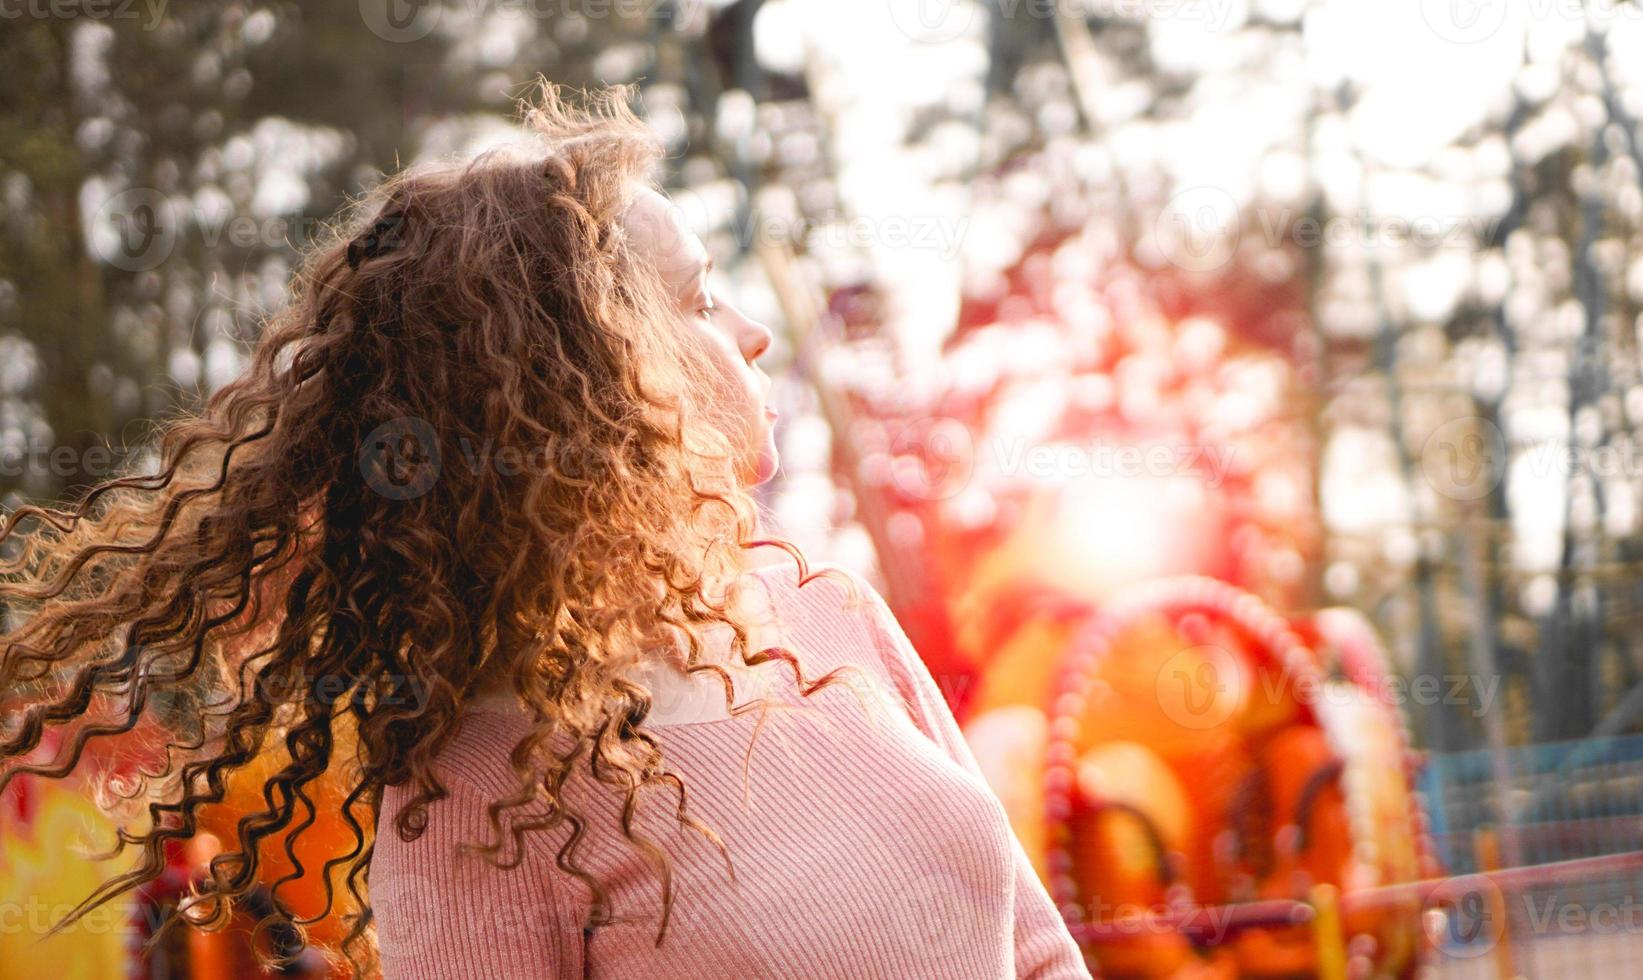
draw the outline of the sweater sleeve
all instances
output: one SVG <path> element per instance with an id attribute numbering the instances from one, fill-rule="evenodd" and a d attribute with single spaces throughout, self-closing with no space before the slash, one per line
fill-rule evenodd
<path id="1" fill-rule="evenodd" d="M 457 843 L 492 841 L 486 809 L 490 800 L 460 777 L 445 779 L 451 795 L 429 806 L 426 832 L 414 842 L 400 842 L 385 818 L 373 860 L 370 893 L 377 926 L 383 980 L 445 980 L 458 976 L 511 980 L 582 977 L 584 948 L 576 910 L 551 875 L 551 856 L 544 853 L 540 835 L 529 834 L 520 842 L 526 854 L 516 867 L 503 870 L 457 848 Z M 514 853 L 504 834 L 504 860 Z"/>
<path id="2" fill-rule="evenodd" d="M 963 768 L 985 783 L 985 777 L 936 681 L 879 592 L 859 574 L 848 571 L 867 606 L 880 652 L 900 689 L 917 726 Z M 1091 976 L 1082 954 L 1033 867 L 1019 839 L 1012 833 L 1015 851 L 1014 949 L 1017 979 L 1024 980 L 1088 980 Z"/>

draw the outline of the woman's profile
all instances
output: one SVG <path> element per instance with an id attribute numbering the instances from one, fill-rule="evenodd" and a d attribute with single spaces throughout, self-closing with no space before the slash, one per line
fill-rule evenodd
<path id="1" fill-rule="evenodd" d="M 750 491 L 779 466 L 762 357 L 772 334 L 710 288 L 711 258 L 652 180 L 662 150 L 615 88 L 573 104 L 545 83 L 522 114 L 529 138 L 468 160 L 414 165 L 376 185 L 309 254 L 241 376 L 164 431 L 158 468 L 97 485 L 69 510 L 21 506 L 0 527 L 8 558 L 0 594 L 11 615 L 0 643 L 0 780 L 67 777 L 91 744 L 161 729 L 164 764 L 107 791 L 130 815 L 119 842 L 136 853 L 134 869 L 89 897 L 76 916 L 160 876 L 169 846 L 195 835 L 200 814 L 273 735 L 290 753 L 182 910 L 189 922 L 217 928 L 259 883 L 259 844 L 321 819 L 345 821 L 355 844 L 331 859 L 341 903 L 358 910 L 340 954 L 361 974 L 390 978 L 700 977 L 1067 978 L 1090 973 L 976 765 L 934 680 L 868 580 L 836 566 L 811 566 L 797 546 L 767 531 Z M 310 791 L 318 779 L 341 770 L 349 794 L 340 813 L 317 814 Z M 301 929 L 273 886 L 269 919 Z"/>

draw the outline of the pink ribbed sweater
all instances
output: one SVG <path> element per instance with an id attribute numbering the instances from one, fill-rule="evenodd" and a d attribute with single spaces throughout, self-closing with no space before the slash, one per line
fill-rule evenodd
<path id="1" fill-rule="evenodd" d="M 617 921 L 583 933 L 590 892 L 555 862 L 568 827 L 524 835 L 520 867 L 502 872 L 455 850 L 456 841 L 491 841 L 484 805 L 516 787 L 506 754 L 526 728 L 523 717 L 491 709 L 473 711 L 436 763 L 452 795 L 430 807 L 427 830 L 415 843 L 401 842 L 388 821 L 407 797 L 400 788 L 385 794 L 369 882 L 385 980 L 600 978 L 731 978 L 735 980 L 1088 978 L 1083 959 L 982 776 L 936 684 L 879 594 L 861 576 L 848 572 L 865 602 L 849 603 L 842 585 L 823 576 L 796 588 L 796 569 L 784 562 L 755 570 L 785 641 L 796 649 L 808 678 L 847 663 L 858 665 L 881 691 L 898 694 L 877 725 L 856 694 L 840 683 L 799 700 L 784 666 L 758 690 L 776 701 L 813 705 L 812 709 L 768 711 L 750 757 L 748 746 L 760 713 L 655 727 L 668 767 L 684 780 L 690 812 L 721 834 L 735 869 L 733 883 L 717 847 L 676 821 L 676 793 L 646 790 L 633 825 L 672 857 L 676 894 L 667 937 L 655 946 L 661 890 L 653 865 L 620 834 L 620 801 L 578 780 L 565 793 L 590 816 L 577 861 L 607 884 Z"/>

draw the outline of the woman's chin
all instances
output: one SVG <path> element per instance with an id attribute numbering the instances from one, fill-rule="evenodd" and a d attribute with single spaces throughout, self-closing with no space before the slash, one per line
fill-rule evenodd
<path id="1" fill-rule="evenodd" d="M 759 452 L 755 458 L 744 465 L 742 476 L 744 484 L 749 487 L 761 485 L 773 479 L 779 469 L 779 454 L 773 446 L 768 445 Z"/>

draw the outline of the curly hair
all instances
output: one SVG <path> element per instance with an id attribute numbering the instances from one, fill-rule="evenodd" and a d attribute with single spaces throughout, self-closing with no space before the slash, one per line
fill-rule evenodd
<path id="1" fill-rule="evenodd" d="M 511 834 L 569 823 L 558 863 L 587 882 L 596 914 L 605 891 L 574 859 L 583 824 L 560 790 L 578 772 L 625 794 L 630 816 L 641 789 L 658 784 L 678 793 L 678 819 L 723 846 L 714 832 L 686 812 L 683 782 L 663 767 L 658 742 L 644 729 L 651 698 L 629 673 L 664 640 L 689 670 L 717 673 L 730 709 L 741 713 L 730 673 L 702 658 L 704 628 L 729 624 L 733 655 L 748 665 L 784 660 L 804 696 L 840 677 L 807 678 L 792 647 L 750 648 L 733 587 L 744 548 L 774 544 L 797 561 L 800 585 L 817 576 L 791 541 L 758 535 L 760 511 L 737 477 L 737 448 L 716 423 L 714 374 L 645 255 L 631 246 L 619 219 L 636 186 L 649 186 L 662 149 L 630 108 L 627 85 L 590 94 L 577 106 L 544 79 L 520 107 L 525 139 L 466 160 L 421 164 L 388 177 L 343 212 L 303 260 L 285 307 L 269 319 L 244 374 L 161 431 L 158 471 L 104 480 L 67 509 L 21 505 L 0 525 L 0 598 L 11 615 L 0 641 L 0 791 L 20 775 L 59 779 L 73 773 L 89 741 L 165 732 L 153 755 L 165 764 L 103 791 L 130 805 L 113 852 L 136 848 L 135 865 L 88 896 L 56 929 L 162 874 L 168 844 L 195 836 L 201 809 L 223 800 L 226 780 L 274 744 L 290 758 L 261 785 L 261 812 L 246 814 L 173 919 L 218 929 L 258 883 L 260 844 L 316 822 L 312 788 L 327 773 L 343 772 L 353 848 L 325 863 L 327 913 L 348 902 L 350 926 L 340 948 L 358 973 L 376 961 L 367 890 L 375 814 L 389 785 L 415 789 L 392 827 L 406 841 L 423 833 L 428 805 L 448 795 L 431 766 L 475 692 L 494 684 L 513 690 L 534 724 L 510 755 L 519 790 L 488 809 L 496 833 L 503 809 L 546 802 L 548 816 Z M 312 925 L 280 901 L 280 886 L 304 873 L 287 838 L 292 871 L 273 885 L 271 920 L 284 930 Z M 656 855 L 663 890 L 662 941 L 672 900 L 666 855 Z"/>

